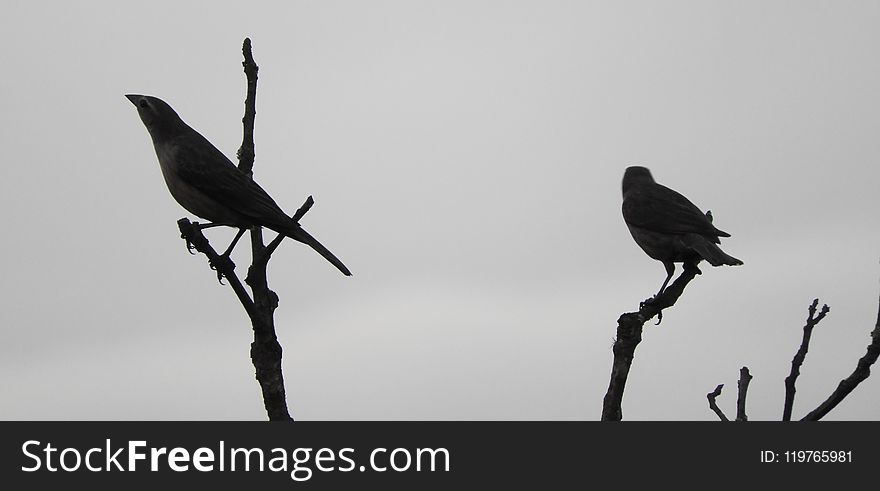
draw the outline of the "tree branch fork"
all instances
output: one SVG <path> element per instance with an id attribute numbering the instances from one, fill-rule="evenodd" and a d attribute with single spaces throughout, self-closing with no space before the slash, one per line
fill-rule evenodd
<path id="1" fill-rule="evenodd" d="M 216 271 L 219 282 L 225 277 L 250 319 L 255 339 L 251 344 L 250 354 L 255 370 L 255 376 L 261 388 L 264 405 L 270 420 L 292 420 L 287 405 L 281 364 L 283 349 L 278 341 L 274 326 L 274 314 L 279 302 L 277 294 L 268 288 L 267 267 L 272 255 L 286 236 L 280 234 L 264 246 L 261 227 L 251 227 L 251 263 L 243 283 L 235 272 L 235 266 L 230 256 L 238 237 L 223 254 L 218 254 L 202 231 L 207 226 L 182 217 L 178 222 L 178 227 L 190 253 L 194 250 L 207 256 L 210 267 Z M 256 111 L 256 94 L 258 67 L 254 61 L 250 39 L 246 38 L 242 44 L 243 66 L 247 82 L 247 92 L 244 111 L 242 144 L 237 153 L 239 169 L 252 178 L 255 155 L 254 126 Z M 291 218 L 297 223 L 310 210 L 315 200 L 310 195 Z M 244 283 L 250 287 L 251 295 L 247 292 Z"/>

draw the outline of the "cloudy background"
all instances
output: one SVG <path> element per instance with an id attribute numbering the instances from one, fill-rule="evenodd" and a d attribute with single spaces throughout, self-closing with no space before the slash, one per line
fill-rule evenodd
<path id="1" fill-rule="evenodd" d="M 301 223 L 355 272 L 346 279 L 309 248 L 286 241 L 270 262 L 270 285 L 282 300 L 276 313 L 289 403 L 295 419 L 598 420 L 610 373 L 616 318 L 656 291 L 665 276 L 662 265 L 646 256 L 630 238 L 620 214 L 620 179 L 626 166 L 638 164 L 715 215 L 716 226 L 733 234 L 722 246 L 746 265 L 704 270 L 658 326 L 646 326 L 624 397 L 625 420 L 712 420 L 704 395 L 721 382 L 727 385 L 718 403 L 732 416 L 738 370 L 746 364 L 753 373 L 748 410 L 751 419 L 780 419 L 786 377 L 810 303 L 817 296 L 833 309 L 817 329 L 799 382 L 794 417 L 800 417 L 826 398 L 864 353 L 878 313 L 880 234 L 877 229 L 880 108 L 880 4 L 873 2 L 609 2 L 510 1 L 252 2 L 249 6 L 157 1 L 135 6 L 109 2 L 9 2 L 0 20 L 3 166 L 0 197 L 5 222 L 0 281 L 0 419 L 265 419 L 249 356 L 250 324 L 230 288 L 218 285 L 203 256 L 188 255 L 174 222 L 187 213 L 168 195 L 146 130 L 123 93 L 159 95 L 231 158 L 240 144 L 245 81 L 241 68 L 241 39 L 251 36 L 259 71 L 255 177 L 290 214 L 312 193 L 317 203 Z M 875 375 L 862 384 L 828 419 L 880 419 L 880 382 Z M 212 229 L 207 235 L 222 249 L 232 232 Z M 235 258 L 242 274 L 249 262 L 247 247 L 239 247 Z"/>

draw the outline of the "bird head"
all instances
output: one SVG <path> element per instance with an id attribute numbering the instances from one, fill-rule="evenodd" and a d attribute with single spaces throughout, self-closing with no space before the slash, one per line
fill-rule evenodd
<path id="1" fill-rule="evenodd" d="M 146 95 L 128 94 L 124 96 L 134 104 L 138 112 L 140 118 L 154 139 L 169 135 L 175 130 L 185 125 L 181 119 L 173 109 L 167 103 L 156 97 Z"/>
<path id="2" fill-rule="evenodd" d="M 647 183 L 654 183 L 654 180 L 649 169 L 639 166 L 630 166 L 625 171 L 622 183 L 622 188 L 623 194 L 626 194 L 627 192 L 633 185 Z"/>

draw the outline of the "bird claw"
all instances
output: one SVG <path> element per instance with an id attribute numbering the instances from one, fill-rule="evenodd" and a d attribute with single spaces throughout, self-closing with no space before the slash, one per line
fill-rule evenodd
<path id="1" fill-rule="evenodd" d="M 186 234 L 182 234 L 180 237 L 184 239 L 186 244 L 187 250 L 189 254 L 194 255 L 193 251 L 195 247 L 192 243 L 189 238 Z"/>
<path id="2" fill-rule="evenodd" d="M 658 294 L 639 303 L 639 308 L 640 310 L 647 306 L 651 306 L 657 301 L 657 297 L 661 294 L 659 292 Z M 655 325 L 659 325 L 662 321 L 662 310 L 659 310 L 657 314 L 658 320 Z"/>
<path id="3" fill-rule="evenodd" d="M 226 271 L 231 272 L 235 269 L 235 265 L 231 259 L 229 255 L 225 255 L 225 254 L 217 257 L 216 261 L 209 260 L 209 265 L 211 269 L 216 271 L 217 276 L 218 280 L 221 285 L 224 284 L 222 280 L 225 275 L 224 272 Z"/>

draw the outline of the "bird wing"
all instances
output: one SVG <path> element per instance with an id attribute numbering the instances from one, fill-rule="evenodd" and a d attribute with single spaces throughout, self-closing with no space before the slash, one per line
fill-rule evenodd
<path id="1" fill-rule="evenodd" d="M 701 235 L 715 237 L 719 236 L 728 237 L 728 234 L 714 227 L 701 210 L 685 197 L 679 193 L 660 184 L 654 184 L 647 186 L 641 186 L 628 192 L 623 202 L 623 213 L 625 221 L 629 224 L 652 231 L 677 234 L 696 233 Z"/>
<path id="2" fill-rule="evenodd" d="M 200 135 L 196 134 L 204 143 L 195 144 L 191 143 L 175 145 L 176 149 L 177 172 L 180 179 L 209 197 L 241 214 L 253 219 L 255 225 L 266 225 L 283 224 L 290 220 L 269 194 L 237 167 L 219 150 Z"/>

